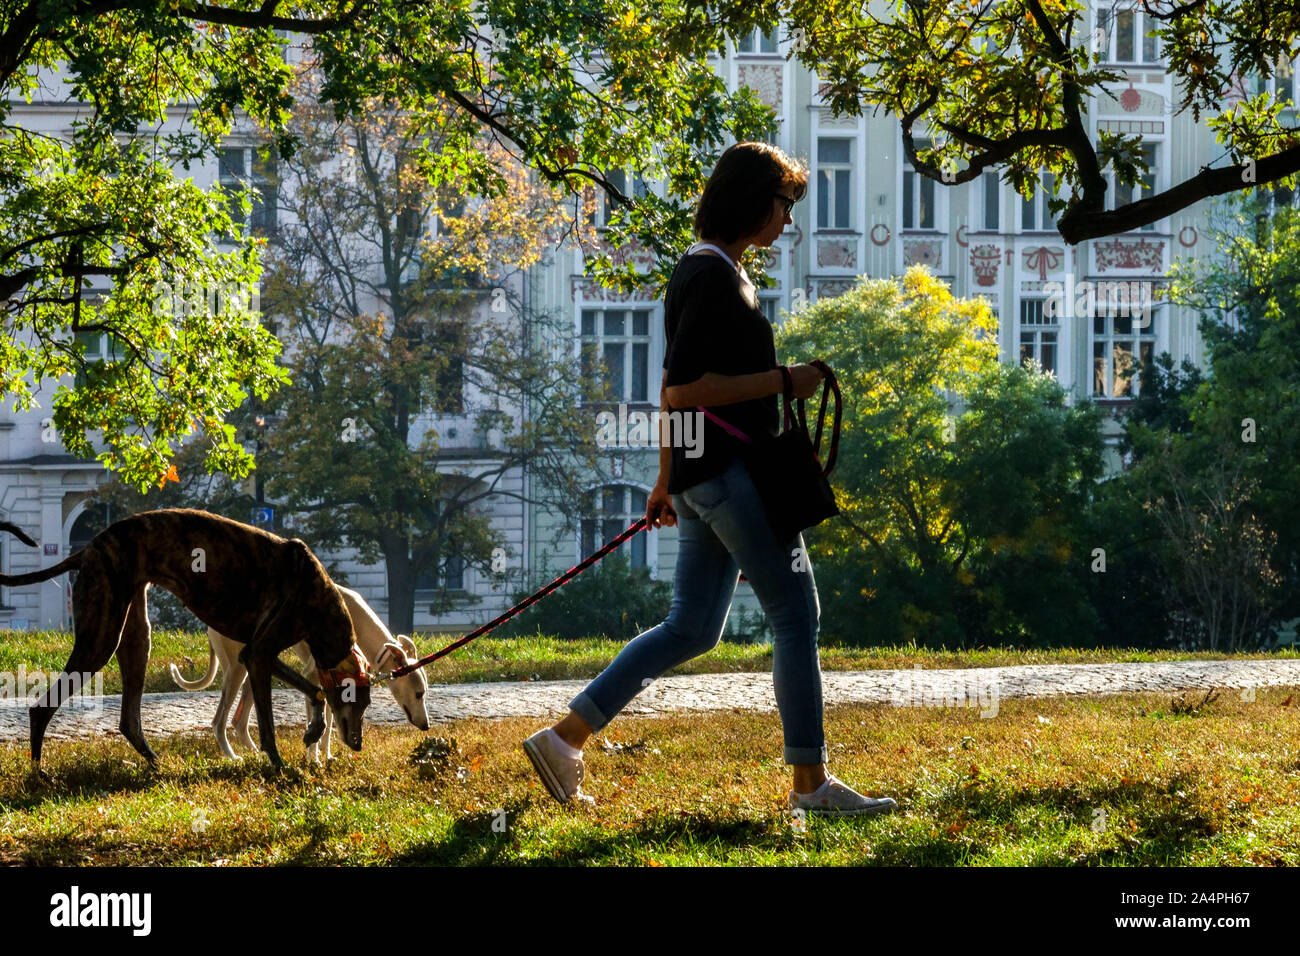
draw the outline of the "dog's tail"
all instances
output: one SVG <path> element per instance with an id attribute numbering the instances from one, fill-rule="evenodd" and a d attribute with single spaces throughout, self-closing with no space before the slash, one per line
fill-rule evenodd
<path id="1" fill-rule="evenodd" d="M 219 665 L 215 650 L 210 641 L 209 646 L 209 662 L 207 671 L 202 677 L 190 682 L 182 677 L 180 670 L 175 663 L 170 665 L 170 672 L 173 680 L 177 685 L 186 690 L 204 690 L 212 684 L 217 674 Z"/>
<path id="2" fill-rule="evenodd" d="M 44 581 L 71 570 L 80 568 L 82 552 L 78 550 L 57 564 L 45 569 L 24 574 L 14 575 L 0 574 L 0 585 L 9 586 L 17 586 Z M 26 544 L 35 548 L 38 543 L 14 524 L 0 521 L 0 531 L 6 531 L 13 534 Z"/>
<path id="3" fill-rule="evenodd" d="M 36 547 L 37 543 L 20 528 L 12 523 L 6 522 L 0 522 L 0 531 L 6 531 L 14 535 L 26 544 L 32 547 Z"/>

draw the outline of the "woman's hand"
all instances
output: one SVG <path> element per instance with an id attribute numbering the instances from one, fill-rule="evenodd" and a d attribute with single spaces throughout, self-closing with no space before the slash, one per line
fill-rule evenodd
<path id="1" fill-rule="evenodd" d="M 792 379 L 793 393 L 794 398 L 804 399 L 811 398 L 816 392 L 824 376 L 820 370 L 810 364 L 799 364 L 788 367 Z"/>
<path id="2" fill-rule="evenodd" d="M 650 527 L 655 528 L 662 526 L 677 526 L 677 516 L 664 483 L 657 483 L 648 497 L 646 517 Z"/>

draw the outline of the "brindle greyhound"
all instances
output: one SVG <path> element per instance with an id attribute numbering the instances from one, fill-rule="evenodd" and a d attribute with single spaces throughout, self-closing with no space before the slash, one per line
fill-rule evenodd
<path id="1" fill-rule="evenodd" d="M 113 523 L 81 549 L 50 568 L 25 574 L 0 575 L 0 585 L 17 586 L 46 580 L 70 570 L 78 570 L 72 594 L 75 628 L 74 646 L 61 676 L 29 710 L 33 774 L 44 777 L 40 764 L 45 730 L 71 684 L 104 668 L 116 650 L 123 684 L 120 730 L 152 767 L 158 760 L 142 733 L 140 708 L 150 644 L 146 590 L 154 583 L 174 593 L 201 621 L 245 646 L 238 657 L 247 669 L 257 715 L 261 747 L 277 769 L 284 767 L 275 745 L 271 698 L 272 673 L 307 694 L 313 715 L 303 741 L 311 745 L 324 731 L 323 699 L 328 699 L 348 747 L 361 750 L 362 714 L 370 698 L 366 664 L 354 645 L 353 626 L 346 605 L 320 562 L 301 539 L 285 539 L 248 525 L 196 509 L 167 509 L 138 514 Z M 278 653 L 305 640 L 320 670 L 321 689 L 278 659 Z M 0 527 L 35 548 L 36 542 L 12 524 L 0 523 Z"/>

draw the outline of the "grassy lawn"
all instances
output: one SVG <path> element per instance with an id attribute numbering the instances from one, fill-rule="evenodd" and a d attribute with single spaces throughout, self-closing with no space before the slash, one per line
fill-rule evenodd
<path id="1" fill-rule="evenodd" d="M 518 744 L 541 720 L 461 721 L 422 734 L 410 727 L 366 730 L 365 750 L 324 768 L 305 768 L 294 729 L 286 728 L 279 745 L 294 766 L 277 780 L 256 756 L 235 764 L 219 759 L 210 733 L 154 741 L 162 767 L 153 775 L 121 738 L 47 743 L 46 766 L 56 777 L 51 787 L 30 787 L 24 746 L 0 746 L 0 863 L 216 865 L 315 864 L 481 864 L 714 865 L 868 864 L 919 865 L 1300 865 L 1300 693 L 1276 688 L 1258 691 L 1253 702 L 1227 691 L 1196 713 L 1178 713 L 1168 694 L 1003 701 L 998 717 L 982 721 L 975 710 L 844 706 L 827 712 L 832 771 L 867 793 L 894 795 L 902 809 L 888 818 L 828 821 L 810 817 L 802 832 L 782 809 L 789 773 L 780 761 L 781 728 L 776 714 L 729 713 L 619 719 L 609 728 L 610 750 L 596 737 L 587 748 L 588 786 L 599 805 L 589 809 L 561 807 L 544 792 Z M 454 737 L 455 749 L 439 757 L 435 742 Z M 505 833 L 493 831 L 497 809 L 505 810 Z"/>
<path id="2" fill-rule="evenodd" d="M 539 636 L 506 640 L 481 637 L 431 666 L 428 679 L 435 684 L 540 679 L 588 679 L 596 676 L 627 642 L 598 638 L 571 641 Z M 1005 648 L 940 651 L 909 647 L 852 648 L 822 645 L 821 662 L 822 670 L 907 669 L 919 663 L 928 668 L 997 666 L 1001 665 L 1202 659 L 1299 658 L 1300 650 L 1235 655 L 1200 652 L 1156 651 L 1117 648 L 1020 650 Z M 208 648 L 205 632 L 154 631 L 145 692 L 177 691 L 167 666 L 175 662 L 187 678 L 199 677 L 207 668 Z M 0 672 L 15 673 L 20 664 L 29 672 L 58 672 L 64 664 L 73 641 L 70 633 L 0 631 Z M 771 671 L 771 646 L 722 643 L 708 653 L 672 670 L 670 674 Z M 415 637 L 422 654 L 432 653 L 454 640 L 455 636 L 422 634 Z M 114 662 L 104 672 L 104 692 L 120 692 L 120 675 Z"/>

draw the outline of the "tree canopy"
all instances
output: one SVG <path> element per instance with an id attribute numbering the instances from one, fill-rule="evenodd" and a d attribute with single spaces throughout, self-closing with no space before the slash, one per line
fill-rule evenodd
<path id="1" fill-rule="evenodd" d="M 212 162 L 232 131 L 266 141 L 285 159 L 298 147 L 286 126 L 295 101 L 286 51 L 292 46 L 322 74 L 319 96 L 338 118 L 362 116 L 377 104 L 403 112 L 426 144 L 413 157 L 431 186 L 450 184 L 480 196 L 501 196 L 511 181 L 483 140 L 499 143 L 557 190 L 605 189 L 615 205 L 629 201 L 611 174 L 617 169 L 665 179 L 672 201 L 645 203 L 634 229 L 656 256 L 679 252 L 705 169 L 729 136 L 751 139 L 769 126 L 770 112 L 749 91 L 731 96 L 705 59 L 717 32 L 699 29 L 703 15 L 672 2 L 561 5 L 458 0 L 413 4 L 379 0 L 308 0 L 221 4 L 160 0 L 21 0 L 0 10 L 0 320 L 0 394 L 30 408 L 40 381 L 77 375 L 53 394 L 53 421 L 67 449 L 96 456 L 140 487 L 165 475 L 178 443 L 199 429 L 210 443 L 207 466 L 245 475 L 252 461 L 222 418 L 251 394 L 264 398 L 285 381 L 275 362 L 277 343 L 254 321 L 255 301 L 211 290 L 248 289 L 258 281 L 262 240 L 242 227 L 223 193 L 194 184 L 195 163 Z M 82 103 L 67 137 L 25 127 L 22 100 Z M 595 276 L 602 266 L 632 282 L 632 265 L 593 254 Z M 91 340 L 102 335 L 110 345 L 97 357 Z"/>
<path id="2" fill-rule="evenodd" d="M 724 0 L 710 5 L 725 22 L 790 23 L 799 59 L 820 74 L 833 112 L 859 115 L 865 107 L 882 107 L 899 120 L 905 156 L 920 173 L 946 185 L 967 182 L 992 169 L 1028 198 L 1044 169 L 1054 174 L 1058 193 L 1048 200 L 1062 238 L 1069 244 L 1135 229 L 1210 197 L 1292 178 L 1300 168 L 1300 126 L 1291 107 L 1292 62 L 1300 52 L 1300 6 L 1292 0 L 1129 0 L 1094 5 L 1109 12 L 1111 27 L 1099 30 L 1087 17 L 1088 4 L 1079 0 L 895 0 L 866 4 L 856 0 Z M 1132 69 L 1166 69 L 1172 78 L 1177 111 L 1208 123 L 1225 155 L 1184 180 L 1121 204 L 1107 196 L 1108 171 L 1123 185 L 1134 186 L 1147 171 L 1139 133 L 1091 132 L 1088 114 L 1097 102 L 1120 97 L 1128 77 L 1109 52 L 1109 37 L 1120 15 L 1134 12 L 1137 50 L 1149 34 L 1155 56 Z M 1268 79 L 1286 80 L 1287 92 L 1269 88 Z M 921 126 L 930 138 L 922 147 Z"/>

